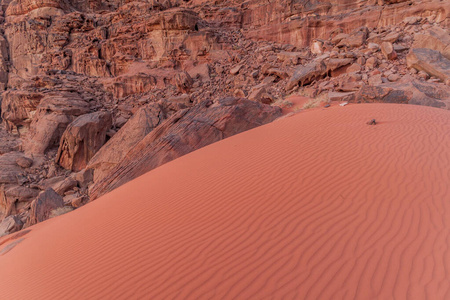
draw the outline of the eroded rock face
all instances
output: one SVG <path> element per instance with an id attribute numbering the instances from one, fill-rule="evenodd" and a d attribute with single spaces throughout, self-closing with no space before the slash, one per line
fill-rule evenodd
<path id="1" fill-rule="evenodd" d="M 111 127 L 112 121 L 110 113 L 102 111 L 83 115 L 74 120 L 67 128 L 62 136 L 56 159 L 56 162 L 61 166 L 66 169 L 74 171 L 79 171 L 85 168 L 90 160 L 103 145 L 106 139 L 106 131 Z"/>
<path id="2" fill-rule="evenodd" d="M 114 98 L 122 98 L 131 95 L 136 94 L 140 94 L 151 91 L 155 87 L 157 83 L 156 78 L 151 75 L 148 75 L 144 73 L 139 73 L 139 74 L 127 76 L 120 76 L 115 78 L 113 82 L 108 88 L 113 94 Z"/>
<path id="3" fill-rule="evenodd" d="M 29 129 L 31 121 L 33 116 L 36 112 L 37 107 L 43 97 L 43 95 L 39 93 L 32 93 L 24 91 L 8 91 L 3 93 L 3 97 L 1 105 L 1 118 L 5 121 L 8 130 L 18 133 L 18 134 L 27 132 Z"/>
<path id="4" fill-rule="evenodd" d="M 24 15 L 34 10 L 42 8 L 54 8 L 62 10 L 63 6 L 62 5 L 62 1 L 56 0 L 12 0 L 8 6 L 5 13 L 6 16 L 15 16 Z"/>
<path id="5" fill-rule="evenodd" d="M 349 1 L 345 0 L 319 1 L 313 2 L 302 0 L 291 1 L 288 6 L 284 0 L 279 0 L 268 3 L 263 3 L 255 1 L 246 5 L 247 9 L 243 14 L 243 26 L 248 28 L 246 35 L 252 38 L 266 39 L 297 46 L 308 46 L 315 38 L 328 38 L 327 34 L 339 28 L 346 33 L 351 33 L 356 29 L 363 27 L 373 28 L 398 24 L 408 17 L 419 16 L 423 13 L 428 12 L 433 16 L 434 20 L 448 25 L 449 20 L 450 4 L 437 1 L 427 2 L 391 1 L 372 1 Z"/>
<path id="6" fill-rule="evenodd" d="M 91 200 L 155 168 L 176 158 L 217 141 L 252 128 L 268 123 L 281 116 L 281 108 L 273 107 L 245 99 L 239 98 L 225 98 L 216 102 L 204 101 L 190 109 L 182 110 L 170 117 L 149 134 L 130 151 L 126 155 L 118 165 L 112 169 L 108 175 L 102 180 L 96 181 L 90 192 Z"/>
<path id="7" fill-rule="evenodd" d="M 163 122 L 172 113 L 164 103 L 154 103 L 138 110 L 134 115 L 91 159 L 87 167 L 89 169 L 94 169 L 94 180 L 97 182 L 103 180 L 109 173 L 109 171 L 119 164 L 130 150 L 138 144 L 146 136 Z"/>

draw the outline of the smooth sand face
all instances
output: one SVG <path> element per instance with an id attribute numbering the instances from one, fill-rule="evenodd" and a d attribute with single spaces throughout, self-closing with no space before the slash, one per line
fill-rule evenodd
<path id="1" fill-rule="evenodd" d="M 428 107 L 381 104 L 364 104 L 332 107 L 298 114 L 232 137 L 185 156 L 154 170 L 77 211 L 39 224 L 16 240 L 24 239 L 0 257 L 0 299 L 7 299 L 336 299 L 450 299 L 450 112 Z M 8 237 L 0 241 L 0 251 L 15 241 Z M 380 123 L 375 126 L 365 125 L 373 117 Z"/>

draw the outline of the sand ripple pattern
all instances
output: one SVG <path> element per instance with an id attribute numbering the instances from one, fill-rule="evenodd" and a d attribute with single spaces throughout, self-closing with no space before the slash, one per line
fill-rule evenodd
<path id="1" fill-rule="evenodd" d="M 0 257 L 0 299 L 345 299 L 450 299 L 450 112 L 428 107 L 388 104 L 363 104 L 305 112 L 238 135 L 196 151 L 152 171 L 75 212 L 37 225 L 11 250 Z M 368 127 L 366 121 L 375 118 L 380 124 Z"/>

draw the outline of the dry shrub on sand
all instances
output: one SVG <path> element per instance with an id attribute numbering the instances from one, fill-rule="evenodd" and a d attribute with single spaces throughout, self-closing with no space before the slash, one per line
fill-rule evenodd
<path id="1" fill-rule="evenodd" d="M 291 102 L 287 100 L 280 99 L 278 100 L 272 104 L 270 105 L 275 106 L 277 106 L 281 108 L 289 108 L 293 106 L 294 104 Z"/>
<path id="2" fill-rule="evenodd" d="M 64 214 L 70 212 L 74 210 L 73 207 L 65 206 L 52 210 L 49 216 L 49 218 L 53 218 Z"/>
<path id="3" fill-rule="evenodd" d="M 329 101 L 327 93 L 323 93 L 310 100 L 306 103 L 304 104 L 302 109 L 308 109 L 317 107 L 322 103 L 328 103 Z"/>

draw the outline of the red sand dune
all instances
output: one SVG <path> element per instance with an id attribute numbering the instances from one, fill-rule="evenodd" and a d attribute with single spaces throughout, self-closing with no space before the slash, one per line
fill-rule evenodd
<path id="1" fill-rule="evenodd" d="M 332 107 L 298 114 L 255 129 L 203 148 L 154 170 L 77 211 L 39 224 L 15 240 L 8 237 L 0 241 L 0 299 L 338 299 L 450 299 L 450 112 L 428 107 L 388 104 L 365 104 Z M 365 125 L 373 117 L 380 123 L 374 126 Z"/>

